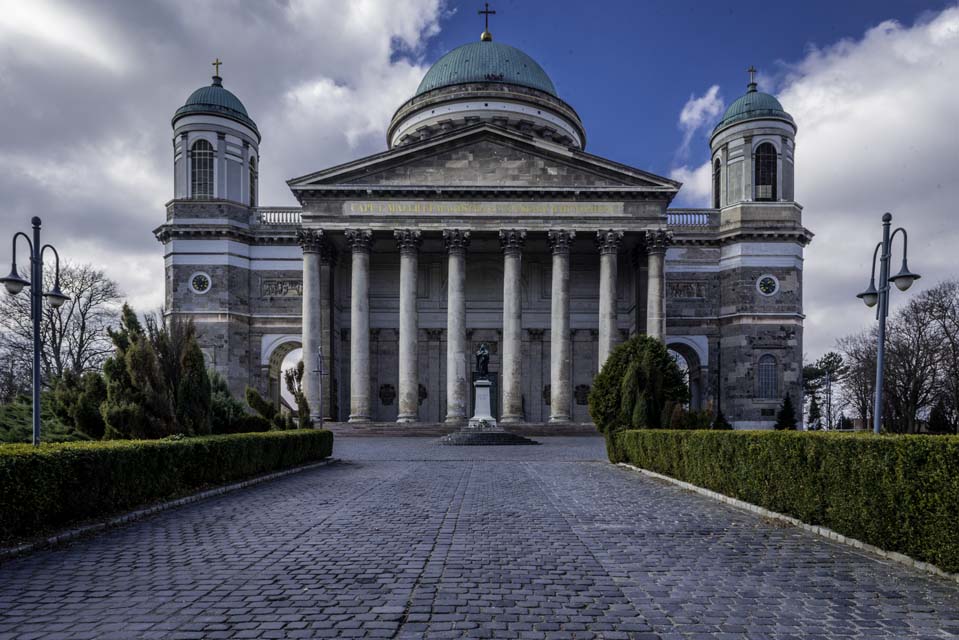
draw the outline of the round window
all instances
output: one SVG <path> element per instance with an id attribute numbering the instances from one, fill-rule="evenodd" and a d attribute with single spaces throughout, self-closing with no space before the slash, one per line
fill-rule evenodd
<path id="1" fill-rule="evenodd" d="M 196 273 L 190 276 L 189 286 L 194 293 L 200 294 L 204 294 L 208 292 L 211 286 L 211 279 L 209 275 L 205 273 Z"/>
<path id="2" fill-rule="evenodd" d="M 762 275 L 757 281 L 757 289 L 759 293 L 765 296 L 771 296 L 775 294 L 779 291 L 779 281 L 773 275 Z"/>

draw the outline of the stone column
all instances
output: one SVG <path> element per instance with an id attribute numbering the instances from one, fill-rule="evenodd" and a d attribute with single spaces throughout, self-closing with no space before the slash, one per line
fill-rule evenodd
<path id="1" fill-rule="evenodd" d="M 648 258 L 647 317 L 647 335 L 664 342 L 666 337 L 665 316 L 665 253 L 671 239 L 670 233 L 664 230 L 646 231 L 646 247 Z"/>
<path id="2" fill-rule="evenodd" d="M 600 255 L 599 311 L 598 328 L 598 356 L 597 369 L 601 370 L 612 349 L 615 345 L 618 337 L 617 318 L 617 284 L 618 252 L 624 232 L 615 230 L 597 231 L 596 242 Z"/>
<path id="3" fill-rule="evenodd" d="M 371 418 L 370 393 L 369 304 L 369 265 L 372 241 L 372 231 L 367 229 L 349 229 L 344 232 L 352 252 L 351 293 L 350 359 L 350 409 L 349 422 L 369 422 Z"/>
<path id="4" fill-rule="evenodd" d="M 467 419 L 470 388 L 467 348 L 465 288 L 466 277 L 465 270 L 465 254 L 470 241 L 470 231 L 457 229 L 444 230 L 443 235 L 448 252 L 447 343 L 447 359 L 446 382 L 447 402 L 446 423 L 464 423 Z"/>
<path id="5" fill-rule="evenodd" d="M 550 390 L 550 422 L 569 422 L 571 418 L 571 343 L 569 310 L 570 246 L 575 236 L 575 231 L 555 230 L 548 232 L 548 239 L 552 252 L 551 311 Z"/>
<path id="6" fill-rule="evenodd" d="M 418 368 L 418 337 L 417 292 L 418 250 L 421 243 L 421 232 L 413 229 L 403 229 L 393 231 L 400 253 L 399 333 L 398 356 L 398 411 L 397 422 L 402 423 L 416 422 L 418 415 L 418 391 L 419 387 Z"/>
<path id="7" fill-rule="evenodd" d="M 336 260 L 336 250 L 330 241 L 324 241 L 321 246 L 319 255 L 320 291 L 319 311 L 321 315 L 320 332 L 321 370 L 321 385 L 322 397 L 321 404 L 324 420 L 333 421 L 336 415 L 337 401 L 334 391 L 334 380 L 340 379 L 338 375 L 334 375 L 334 370 L 333 309 L 333 276 Z"/>
<path id="8" fill-rule="evenodd" d="M 304 371 L 302 382 L 303 391 L 310 411 L 310 417 L 318 422 L 321 412 L 319 390 L 319 380 L 317 374 L 319 367 L 318 352 L 321 336 L 321 320 L 320 303 L 321 293 L 320 270 L 320 256 L 325 240 L 322 230 L 302 229 L 296 233 L 303 252 L 302 328 L 301 342 Z"/>
<path id="9" fill-rule="evenodd" d="M 522 343 L 521 338 L 522 294 L 522 249 L 525 244 L 526 230 L 513 229 L 500 231 L 499 237 L 504 253 L 503 336 L 501 353 L 502 373 L 502 406 L 500 423 L 514 423 L 523 421 L 521 373 L 521 355 Z"/>

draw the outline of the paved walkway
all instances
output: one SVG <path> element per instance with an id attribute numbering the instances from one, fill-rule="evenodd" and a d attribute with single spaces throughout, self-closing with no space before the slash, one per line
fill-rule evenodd
<path id="1" fill-rule="evenodd" d="M 959 636 L 959 585 L 852 551 L 791 527 L 782 526 L 603 462 L 602 442 L 594 438 L 545 439 L 543 446 L 503 448 L 438 447 L 427 439 L 339 439 L 334 453 L 345 462 L 292 476 L 165 513 L 56 550 L 39 553 L 0 565 L 0 638 L 442 638 L 707 638 L 711 639 L 814 638 L 950 638 Z"/>

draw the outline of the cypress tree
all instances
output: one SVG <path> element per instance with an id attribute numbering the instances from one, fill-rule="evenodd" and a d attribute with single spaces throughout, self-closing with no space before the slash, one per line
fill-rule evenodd
<path id="1" fill-rule="evenodd" d="M 782 404 L 777 414 L 775 428 L 777 430 L 794 430 L 796 427 L 796 413 L 791 399 L 788 395 L 785 396 Z"/>
<path id="2" fill-rule="evenodd" d="M 211 431 L 211 384 L 205 368 L 203 354 L 194 336 L 190 335 L 186 342 L 179 369 L 179 381 L 176 400 L 177 422 L 179 429 L 190 435 L 208 435 Z"/>

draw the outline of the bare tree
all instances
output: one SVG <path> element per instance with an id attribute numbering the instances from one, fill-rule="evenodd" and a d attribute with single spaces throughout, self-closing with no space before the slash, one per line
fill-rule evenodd
<path id="1" fill-rule="evenodd" d="M 884 394 L 891 411 L 886 414 L 890 420 L 887 428 L 896 432 L 917 433 L 920 413 L 928 411 L 934 403 L 939 379 L 939 332 L 926 297 L 921 296 L 911 300 L 896 315 L 890 325 L 887 337 Z"/>
<path id="2" fill-rule="evenodd" d="M 59 309 L 44 304 L 41 322 L 41 335 L 43 346 L 41 353 L 41 367 L 44 380 L 48 382 L 58 379 L 67 369 L 79 374 L 99 369 L 105 359 L 112 351 L 112 344 L 107 333 L 108 327 L 117 321 L 121 293 L 116 283 L 104 275 L 103 271 L 89 265 L 61 264 L 60 287 L 71 299 Z M 29 371 L 32 355 L 32 329 L 29 295 L 0 296 L 0 350 Z M 44 274 L 44 290 L 52 289 L 54 274 L 48 268 Z"/>
<path id="3" fill-rule="evenodd" d="M 875 380 L 877 332 L 868 330 L 840 338 L 837 342 L 837 348 L 843 356 L 847 370 L 842 382 L 841 393 L 842 402 L 850 408 L 854 416 L 859 419 L 864 426 L 868 426 L 872 421 Z"/>
<path id="4" fill-rule="evenodd" d="M 923 293 L 923 297 L 928 302 L 933 320 L 937 326 L 940 341 L 939 350 L 939 361 L 941 373 L 940 393 L 952 421 L 956 422 L 959 417 L 959 280 L 948 280 Z"/>

